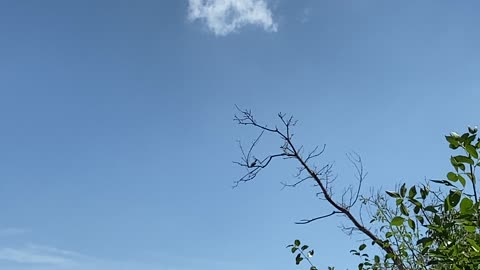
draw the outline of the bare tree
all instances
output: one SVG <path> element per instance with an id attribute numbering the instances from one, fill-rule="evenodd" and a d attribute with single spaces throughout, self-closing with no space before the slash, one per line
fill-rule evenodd
<path id="1" fill-rule="evenodd" d="M 345 217 L 352 225 L 343 227 L 344 231 L 351 233 L 356 231 L 366 236 L 374 243 L 393 258 L 394 265 L 400 270 L 405 270 L 406 268 L 397 251 L 393 249 L 391 244 L 387 241 L 383 240 L 371 230 L 365 226 L 360 215 L 356 217 L 352 212 L 352 208 L 358 203 L 362 184 L 366 176 L 360 156 L 354 153 L 347 155 L 356 170 L 357 186 L 349 186 L 344 192 L 339 200 L 333 199 L 332 184 L 336 179 L 332 172 L 332 164 L 328 164 L 323 166 L 316 166 L 313 161 L 318 157 L 323 154 L 326 146 L 316 147 L 310 151 L 305 151 L 302 146 L 296 146 L 293 141 L 293 136 L 292 129 L 297 122 L 293 117 L 280 113 L 277 115 L 281 123 L 281 127 L 274 126 L 273 128 L 257 121 L 250 110 L 244 110 L 237 107 L 238 113 L 234 118 L 235 122 L 241 125 L 250 126 L 259 130 L 259 136 L 246 148 L 239 142 L 242 157 L 236 164 L 246 169 L 246 173 L 239 179 L 234 182 L 234 188 L 240 184 L 255 179 L 259 173 L 275 160 L 282 159 L 294 160 L 299 164 L 298 171 L 295 176 L 297 180 L 294 184 L 282 183 L 284 187 L 295 187 L 306 181 L 313 181 L 315 186 L 318 190 L 317 196 L 326 201 L 331 210 L 317 217 L 300 220 L 297 224 L 306 224 L 335 215 L 340 215 Z M 265 134 L 275 135 L 281 140 L 280 151 L 276 153 L 272 153 L 260 158 L 255 153 L 255 148 L 259 143 Z"/>

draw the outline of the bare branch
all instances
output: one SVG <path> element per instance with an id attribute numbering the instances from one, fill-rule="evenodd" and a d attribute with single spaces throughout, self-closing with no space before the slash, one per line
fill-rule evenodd
<path id="1" fill-rule="evenodd" d="M 325 147 L 319 152 L 315 149 L 309 153 L 306 158 L 302 158 L 302 147 L 297 148 L 294 144 L 292 138 L 291 127 L 298 123 L 291 117 L 286 117 L 285 114 L 279 113 L 278 116 L 284 127 L 282 131 L 277 128 L 273 129 L 257 122 L 249 110 L 242 110 L 237 107 L 240 116 L 235 115 L 234 120 L 241 125 L 248 125 L 258 128 L 263 132 L 256 139 L 246 155 L 242 150 L 243 157 L 242 162 L 236 163 L 247 168 L 247 174 L 233 183 L 235 188 L 239 183 L 249 181 L 255 178 L 262 169 L 269 165 L 274 158 L 281 157 L 288 159 L 295 159 L 300 165 L 300 170 L 296 177 L 300 177 L 304 172 L 308 175 L 303 177 L 296 183 L 292 185 L 283 184 L 286 186 L 295 186 L 310 178 L 320 190 L 316 195 L 322 197 L 333 209 L 332 213 L 312 219 L 303 220 L 298 224 L 305 224 L 337 214 L 343 214 L 353 224 L 352 228 L 361 232 L 369 238 L 375 243 L 380 246 L 383 251 L 393 255 L 395 265 L 401 270 L 405 270 L 404 264 L 391 245 L 385 242 L 370 230 L 364 226 L 362 222 L 353 215 L 350 209 L 358 200 L 362 183 L 366 176 L 360 156 L 355 153 L 347 156 L 354 166 L 356 170 L 356 177 L 359 182 L 357 189 L 353 192 L 353 187 L 350 187 L 350 199 L 348 204 L 335 201 L 332 196 L 333 193 L 330 185 L 337 177 L 331 177 L 331 165 L 326 165 L 319 170 L 308 163 L 311 159 L 318 156 L 323 153 Z M 282 140 L 282 153 L 268 156 L 261 161 L 255 160 L 251 164 L 249 159 L 254 147 L 259 141 L 264 132 L 278 135 Z"/>
<path id="2" fill-rule="evenodd" d="M 353 152 L 351 153 L 347 153 L 346 155 L 348 159 L 352 164 L 356 170 L 355 178 L 358 180 L 358 184 L 357 188 L 355 192 L 353 190 L 353 186 L 351 185 L 346 189 L 342 196 L 342 204 L 345 208 L 349 209 L 353 207 L 357 202 L 360 195 L 361 188 L 364 180 L 366 177 L 368 173 L 364 172 L 363 163 L 361 157 L 357 153 Z M 350 192 L 349 199 L 349 201 L 347 205 L 344 201 L 345 195 Z"/>
<path id="3" fill-rule="evenodd" d="M 282 190 L 287 187 L 295 187 L 305 181 L 312 178 L 311 176 L 307 176 L 302 178 L 301 179 L 293 184 L 289 184 L 282 182 L 280 183 L 283 185 Z"/>
<path id="4" fill-rule="evenodd" d="M 310 219 L 303 219 L 298 222 L 295 222 L 295 224 L 301 224 L 301 225 L 310 223 L 317 220 L 329 217 L 336 214 L 341 214 L 341 212 L 337 211 L 333 211 L 329 214 L 328 214 L 314 218 Z"/>
<path id="5" fill-rule="evenodd" d="M 324 144 L 322 149 L 319 152 L 318 150 L 318 146 L 317 146 L 310 152 L 305 160 L 306 163 L 307 161 L 307 164 L 309 160 L 317 157 L 324 153 L 326 146 L 326 144 Z"/>
<path id="6" fill-rule="evenodd" d="M 270 155 L 265 158 L 262 160 L 256 160 L 258 161 L 250 164 L 249 165 L 248 161 L 243 163 L 241 162 L 232 162 L 240 166 L 248 168 L 247 169 L 247 173 L 242 177 L 238 180 L 234 182 L 233 188 L 238 187 L 239 184 L 243 182 L 247 182 L 254 179 L 259 172 L 270 164 L 271 161 L 275 158 L 288 156 L 287 154 L 283 153 L 280 154 Z"/>

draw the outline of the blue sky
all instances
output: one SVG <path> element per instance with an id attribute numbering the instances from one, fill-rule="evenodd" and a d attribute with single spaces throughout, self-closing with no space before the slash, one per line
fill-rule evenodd
<path id="1" fill-rule="evenodd" d="M 358 238 L 349 238 L 336 228 L 344 222 L 340 217 L 304 226 L 293 225 L 300 219 L 325 214 L 332 210 L 314 198 L 314 191 L 306 185 L 294 190 L 281 190 L 280 181 L 292 181 L 296 163 L 277 163 L 255 181 L 231 190 L 232 183 L 244 172 L 230 162 L 240 157 L 235 140 L 249 141 L 257 135 L 254 131 L 236 126 L 232 120 L 236 105 L 254 110 L 259 119 L 272 123 L 279 111 L 294 114 L 300 121 L 296 131 L 298 143 L 310 147 L 326 143 L 328 148 L 318 163 L 335 162 L 338 191 L 353 181 L 353 171 L 344 154 L 353 150 L 362 155 L 368 173 L 366 187 L 391 189 L 401 181 L 414 182 L 443 177 L 448 170 L 449 150 L 442 136 L 453 130 L 463 131 L 466 126 L 478 124 L 480 41 L 478 33 L 480 4 L 476 1 L 374 1 L 252 0 L 128 1 L 124 0 L 46 1 L 1 1 L 0 6 L 0 228 L 0 268 L 14 270 L 34 269 L 38 270 L 155 269 L 159 270 L 214 269 L 294 269 L 293 258 L 284 247 L 296 238 L 306 239 L 316 250 L 316 262 L 320 269 L 333 264 L 339 269 L 354 269 L 358 262 L 347 252 L 358 244 Z M 262 147 L 275 150 L 278 142 L 267 140 Z"/>

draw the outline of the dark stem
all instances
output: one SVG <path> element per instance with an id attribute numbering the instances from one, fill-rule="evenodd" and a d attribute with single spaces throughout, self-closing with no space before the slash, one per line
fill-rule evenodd
<path id="1" fill-rule="evenodd" d="M 361 224 L 352 214 L 349 210 L 343 207 L 333 200 L 333 198 L 329 195 L 328 191 L 321 180 L 315 172 L 310 169 L 310 168 L 298 154 L 294 146 L 290 140 L 288 140 L 289 145 L 294 153 L 295 157 L 320 187 L 325 198 L 329 203 L 331 205 L 340 212 L 344 214 L 354 225 L 355 227 L 370 238 L 374 242 L 380 246 L 387 254 L 394 254 L 394 259 L 395 265 L 401 270 L 406 270 L 402 262 L 396 254 L 392 247 L 373 234 L 373 233 Z"/>

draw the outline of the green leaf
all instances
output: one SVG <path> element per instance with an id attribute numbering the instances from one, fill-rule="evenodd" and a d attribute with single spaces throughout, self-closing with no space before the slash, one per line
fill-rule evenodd
<path id="1" fill-rule="evenodd" d="M 422 208 L 422 206 L 421 202 L 418 201 L 418 200 L 410 198 L 409 201 L 410 202 L 416 206 L 417 207 Z"/>
<path id="2" fill-rule="evenodd" d="M 386 191 L 386 192 L 390 197 L 395 198 L 400 198 L 400 194 L 396 193 L 397 192 Z"/>
<path id="3" fill-rule="evenodd" d="M 466 185 L 466 181 L 464 177 L 462 175 L 458 175 L 458 179 L 459 181 L 462 185 L 464 188 Z"/>
<path id="4" fill-rule="evenodd" d="M 467 157 L 462 155 L 458 155 L 454 157 L 453 157 L 456 162 L 461 163 L 466 163 L 472 165 L 474 165 L 474 161 L 469 157 Z"/>
<path id="5" fill-rule="evenodd" d="M 433 218 L 433 223 L 437 225 L 441 225 L 441 219 L 439 215 L 435 214 Z"/>
<path id="6" fill-rule="evenodd" d="M 433 243 L 433 239 L 429 237 L 425 237 L 423 238 L 422 238 L 417 241 L 417 245 L 420 245 L 421 244 L 425 246 L 429 246 Z"/>
<path id="7" fill-rule="evenodd" d="M 396 198 L 396 205 L 401 205 L 399 204 L 403 203 L 403 199 L 402 198 L 398 198 L 397 200 Z"/>
<path id="8" fill-rule="evenodd" d="M 449 202 L 452 207 L 454 207 L 460 202 L 461 196 L 461 191 L 457 190 L 455 191 L 451 191 L 448 197 Z"/>
<path id="9" fill-rule="evenodd" d="M 475 134 L 478 130 L 478 128 L 476 126 L 472 128 L 472 126 L 471 128 L 469 125 L 468 130 L 471 134 Z"/>
<path id="10" fill-rule="evenodd" d="M 403 215 L 408 216 L 409 212 L 406 206 L 402 203 L 400 206 L 400 210 Z"/>
<path id="11" fill-rule="evenodd" d="M 422 199 L 423 199 L 425 200 L 429 193 L 429 191 L 425 188 L 421 188 L 420 191 Z"/>
<path id="12" fill-rule="evenodd" d="M 463 198 L 460 204 L 460 210 L 462 214 L 468 214 L 472 213 L 473 202 L 470 198 L 464 197 L 466 198 Z"/>
<path id="13" fill-rule="evenodd" d="M 458 173 L 458 168 L 460 164 L 453 156 L 451 156 L 450 161 L 452 165 L 455 169 Z"/>
<path id="14" fill-rule="evenodd" d="M 465 150 L 466 150 L 468 154 L 470 154 L 473 158 L 478 159 L 478 155 L 477 151 L 474 146 L 473 146 L 469 144 L 465 146 Z"/>
<path id="15" fill-rule="evenodd" d="M 476 136 L 477 135 L 472 135 L 467 138 L 469 139 L 466 139 L 464 145 L 468 145 L 472 143 Z"/>
<path id="16" fill-rule="evenodd" d="M 444 211 L 448 212 L 449 211 L 453 208 L 448 197 L 446 199 L 445 197 L 444 204 Z"/>
<path id="17" fill-rule="evenodd" d="M 375 263 L 379 264 L 380 262 L 380 257 L 377 255 L 375 255 L 374 259 Z"/>
<path id="18" fill-rule="evenodd" d="M 406 186 L 405 182 L 401 187 L 400 189 L 400 193 L 401 197 L 405 197 L 407 189 Z"/>
<path id="19" fill-rule="evenodd" d="M 409 191 L 409 196 L 410 198 L 414 198 L 416 196 L 417 192 L 417 191 L 415 186 L 412 186 Z"/>
<path id="20" fill-rule="evenodd" d="M 302 251 L 306 250 L 306 248 L 307 250 L 309 246 L 307 245 L 303 245 L 301 248 Z"/>
<path id="21" fill-rule="evenodd" d="M 450 144 L 451 145 L 455 147 L 458 147 L 459 145 L 458 138 L 457 140 L 456 136 L 445 136 L 446 139 Z"/>
<path id="22" fill-rule="evenodd" d="M 449 172 L 447 175 L 447 179 L 453 182 L 456 182 L 458 180 L 458 176 L 457 174 L 453 172 Z"/>
<path id="23" fill-rule="evenodd" d="M 365 249 L 367 245 L 366 244 L 362 244 L 359 246 L 359 250 L 361 251 Z"/>
<path id="24" fill-rule="evenodd" d="M 415 230 L 415 223 L 412 219 L 408 219 L 408 223 L 409 227 L 413 230 Z"/>
<path id="25" fill-rule="evenodd" d="M 449 147 L 454 150 L 459 148 L 459 145 L 458 144 L 454 145 L 455 144 L 450 144 Z"/>
<path id="26" fill-rule="evenodd" d="M 301 257 L 301 254 L 297 254 L 295 261 L 296 259 L 296 265 L 299 265 L 300 263 L 303 259 L 303 257 Z"/>
<path id="27" fill-rule="evenodd" d="M 394 226 L 401 226 L 405 220 L 403 217 L 397 216 L 395 217 L 391 220 L 390 224 Z"/>
<path id="28" fill-rule="evenodd" d="M 425 207 L 425 211 L 427 211 L 431 212 L 436 213 L 438 212 L 436 208 L 435 207 L 430 205 L 430 206 Z"/>
<path id="29" fill-rule="evenodd" d="M 292 247 L 291 249 L 291 253 L 295 253 L 298 249 L 298 247 Z"/>
<path id="30" fill-rule="evenodd" d="M 312 266 L 311 265 L 310 270 L 316 270 L 318 269 L 314 266 Z M 329 268 L 330 270 L 330 267 Z"/>
<path id="31" fill-rule="evenodd" d="M 294 245 L 296 246 L 300 246 L 301 243 L 300 240 L 299 241 L 298 239 L 294 241 Z"/>

